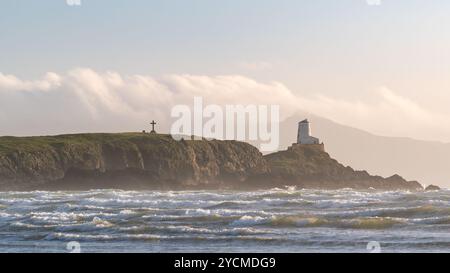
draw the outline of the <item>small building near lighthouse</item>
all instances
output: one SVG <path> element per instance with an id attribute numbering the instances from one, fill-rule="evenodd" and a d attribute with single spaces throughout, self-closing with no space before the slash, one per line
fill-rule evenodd
<path id="1" fill-rule="evenodd" d="M 298 125 L 297 144 L 303 144 L 307 145 L 320 144 L 320 142 L 318 138 L 311 136 L 311 132 L 310 123 L 307 118 L 306 120 L 300 121 Z"/>

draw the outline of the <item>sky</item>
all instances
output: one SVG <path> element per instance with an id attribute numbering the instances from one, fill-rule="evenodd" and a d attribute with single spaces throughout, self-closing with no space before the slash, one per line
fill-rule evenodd
<path id="1" fill-rule="evenodd" d="M 95 131 L 119 131 L 140 130 L 150 119 L 158 119 L 162 129 L 166 129 L 171 106 L 180 103 L 192 103 L 192 95 L 205 96 L 210 103 L 278 103 L 286 117 L 298 110 L 309 112 L 380 135 L 450 142 L 450 37 L 450 2 L 446 0 L 381 0 L 378 5 L 369 4 L 370 0 L 226 0 L 153 0 L 81 0 L 81 5 L 68 5 L 65 0 L 32 1 L 22 0 L 0 0 L 0 135 L 31 135 Z"/>

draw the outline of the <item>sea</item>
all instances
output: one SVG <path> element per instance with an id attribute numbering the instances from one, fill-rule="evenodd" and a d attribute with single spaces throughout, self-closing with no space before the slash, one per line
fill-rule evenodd
<path id="1" fill-rule="evenodd" d="M 0 252 L 141 252 L 145 253 L 190 252 L 229 252 L 310 253 L 355 252 L 359 253 L 400 252 L 450 252 L 450 190 L 423 192 L 392 191 L 382 192 L 373 190 L 357 191 L 351 189 L 333 190 L 308 190 L 286 187 L 255 191 L 127 191 L 117 190 L 0 192 Z"/>

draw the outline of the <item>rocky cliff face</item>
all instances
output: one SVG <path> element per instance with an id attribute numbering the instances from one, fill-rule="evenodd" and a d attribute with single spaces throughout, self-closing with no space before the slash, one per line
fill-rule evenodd
<path id="1" fill-rule="evenodd" d="M 350 167 L 346 167 L 330 157 L 323 149 L 322 145 L 293 145 L 287 150 L 267 155 L 265 158 L 271 169 L 270 175 L 266 177 L 267 180 L 276 181 L 280 184 L 291 185 L 295 185 L 305 188 L 315 188 L 334 189 L 343 188 L 366 189 L 371 188 L 383 190 L 395 190 L 399 189 L 414 190 L 420 190 L 424 188 L 416 181 L 407 181 L 398 175 L 394 175 L 388 178 L 384 178 L 379 176 L 373 176 L 364 171 L 356 171 Z"/>
<path id="2" fill-rule="evenodd" d="M 0 138 L 0 190 L 23 189 L 78 189 L 112 187 L 129 189 L 152 188 L 168 188 L 172 189 L 193 187 L 217 187 L 229 181 L 241 181 L 252 175 L 256 175 L 268 172 L 268 167 L 260 152 L 254 147 L 245 143 L 234 141 L 199 140 L 193 141 L 175 141 L 168 135 L 145 134 L 88 134 L 51 137 L 25 138 Z"/>
<path id="3" fill-rule="evenodd" d="M 90 134 L 24 138 L 0 137 L 0 190 L 61 189 L 67 190 L 74 189 L 109 188 L 136 189 L 185 189 L 226 187 L 231 188 L 258 188 L 289 185 L 317 188 L 339 188 L 343 187 L 389 189 L 418 189 L 422 187 L 416 182 L 408 182 L 397 175 L 387 179 L 370 175 L 365 172 L 359 172 L 343 166 L 333 159 L 319 147 L 309 146 L 295 146 L 286 151 L 275 153 L 264 157 L 256 148 L 246 143 L 234 141 L 200 140 L 188 140 L 176 141 L 167 135 L 129 133 L 125 134 Z"/>

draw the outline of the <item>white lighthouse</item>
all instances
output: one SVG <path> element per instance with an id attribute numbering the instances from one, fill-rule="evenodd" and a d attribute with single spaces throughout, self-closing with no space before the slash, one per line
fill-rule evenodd
<path id="1" fill-rule="evenodd" d="M 298 123 L 298 129 L 297 144 L 320 144 L 320 143 L 319 139 L 312 136 L 311 135 L 310 122 L 306 119 Z"/>

